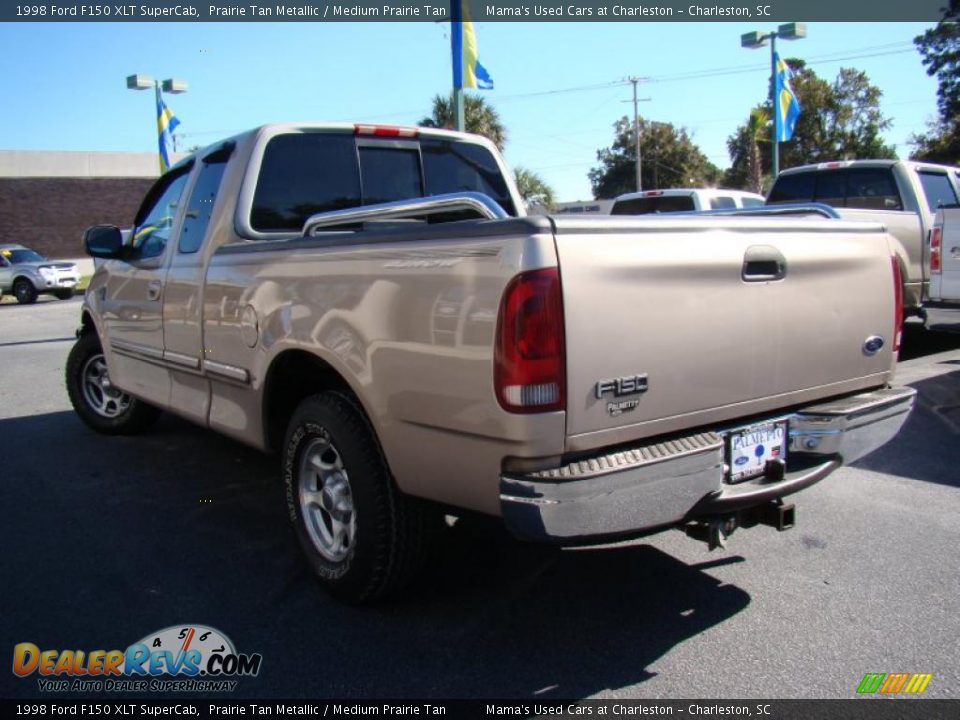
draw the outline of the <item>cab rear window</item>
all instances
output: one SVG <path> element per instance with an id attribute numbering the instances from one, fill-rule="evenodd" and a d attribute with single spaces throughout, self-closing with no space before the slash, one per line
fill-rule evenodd
<path id="1" fill-rule="evenodd" d="M 798 203 L 816 201 L 835 207 L 842 207 L 883 210 L 903 210 L 903 205 L 890 168 L 845 168 L 845 169 L 813 171 L 782 175 L 777 180 L 767 200 L 767 204 Z"/>
<path id="2" fill-rule="evenodd" d="M 694 199 L 691 195 L 680 196 L 672 195 L 670 196 L 655 196 L 620 200 L 616 202 L 611 210 L 611 215 L 631 215 L 672 212 L 681 212 L 695 210 Z"/>
<path id="3" fill-rule="evenodd" d="M 511 215 L 516 215 L 507 184 L 493 155 L 484 147 L 470 143 L 428 138 L 396 140 L 359 137 L 352 134 L 307 132 L 278 135 L 272 138 L 265 148 L 251 210 L 251 227 L 260 232 L 282 232 L 299 231 L 310 216 L 318 213 L 404 199 L 463 191 L 482 192 L 493 198 Z"/>

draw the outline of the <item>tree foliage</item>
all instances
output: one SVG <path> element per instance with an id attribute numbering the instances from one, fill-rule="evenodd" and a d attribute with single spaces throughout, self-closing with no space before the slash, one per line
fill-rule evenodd
<path id="1" fill-rule="evenodd" d="M 718 168 L 712 164 L 693 141 L 686 129 L 669 123 L 656 122 L 640 119 L 642 183 L 644 189 L 709 186 L 715 184 L 720 174 Z M 624 193 L 636 190 L 635 140 L 633 124 L 625 115 L 614 124 L 614 141 L 612 146 L 597 151 L 598 166 L 590 170 L 588 174 L 595 198 L 612 198 Z"/>
<path id="2" fill-rule="evenodd" d="M 518 191 L 528 207 L 538 206 L 552 212 L 555 206 L 555 193 L 552 187 L 538 174 L 521 166 L 515 166 L 514 170 Z"/>
<path id="3" fill-rule="evenodd" d="M 803 164 L 845 159 L 896 157 L 895 150 L 883 141 L 882 134 L 892 123 L 880 110 L 881 90 L 871 83 L 865 72 L 842 67 L 832 84 L 821 78 L 800 59 L 787 59 L 793 75 L 791 85 L 802 107 L 792 140 L 780 144 L 780 167 L 785 168 Z M 727 144 L 732 166 L 724 176 L 724 183 L 732 187 L 752 189 L 756 186 L 757 176 L 755 168 L 748 167 L 756 149 L 760 156 L 762 184 L 768 184 L 771 167 L 772 106 L 769 99 L 752 111 L 750 116 L 728 139 Z M 767 119 L 762 128 L 755 113 L 761 109 Z"/>
<path id="4" fill-rule="evenodd" d="M 507 132 L 496 109 L 481 96 L 464 93 L 464 114 L 466 131 L 486 137 L 490 140 L 502 151 L 507 141 Z M 422 118 L 418 125 L 426 127 L 454 129 L 455 123 L 452 94 L 446 97 L 437 94 L 433 99 L 431 115 Z"/>
<path id="5" fill-rule="evenodd" d="M 928 74 L 938 78 L 938 119 L 930 123 L 926 133 L 912 136 L 911 143 L 915 146 L 911 158 L 953 164 L 960 163 L 960 23 L 960 0 L 950 0 L 943 19 L 937 25 L 914 39 Z"/>

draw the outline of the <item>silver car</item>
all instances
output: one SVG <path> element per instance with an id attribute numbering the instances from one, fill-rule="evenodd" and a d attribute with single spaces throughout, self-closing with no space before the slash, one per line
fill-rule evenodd
<path id="1" fill-rule="evenodd" d="M 44 293 L 52 294 L 63 300 L 71 298 L 80 279 L 79 269 L 75 263 L 66 261 L 50 261 L 31 249 L 17 244 L 0 244 L 0 296 L 4 293 L 12 293 L 20 304 L 29 304 L 35 302 L 39 294 Z"/>

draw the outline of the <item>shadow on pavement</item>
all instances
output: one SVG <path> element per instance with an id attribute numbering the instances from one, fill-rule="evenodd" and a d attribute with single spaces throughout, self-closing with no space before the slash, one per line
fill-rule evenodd
<path id="1" fill-rule="evenodd" d="M 857 467 L 960 488 L 960 387 L 960 369 L 948 373 L 912 383 L 918 392 L 917 405 L 896 437 L 876 451 L 856 463 Z M 930 438 L 953 438 L 954 442 L 940 442 L 933 447 Z"/>
<path id="2" fill-rule="evenodd" d="M 29 641 L 45 649 L 122 649 L 153 631 L 179 624 L 210 624 L 231 638 L 240 652 L 263 654 L 260 676 L 241 680 L 235 697 L 576 698 L 641 682 L 655 675 L 657 660 L 673 648 L 739 613 L 751 603 L 749 595 L 706 574 L 716 561 L 691 567 L 652 547 L 640 544 L 607 549 L 558 550 L 517 543 L 494 523 L 463 522 L 442 535 L 436 559 L 412 589 L 390 602 L 368 609 L 347 608 L 329 599 L 308 575 L 286 517 L 277 460 L 174 418 L 164 417 L 153 430 L 137 438 L 106 438 L 88 431 L 70 412 L 0 420 L 4 451 L 0 506 L 4 506 L 0 652 L 10 653 L 15 643 Z M 36 676 L 20 679 L 0 672 L 0 697 L 37 697 Z"/>

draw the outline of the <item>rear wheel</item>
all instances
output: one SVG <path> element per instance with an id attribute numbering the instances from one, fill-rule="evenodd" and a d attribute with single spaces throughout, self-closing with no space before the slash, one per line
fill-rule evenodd
<path id="1" fill-rule="evenodd" d="M 61 300 L 67 300 L 71 299 L 74 295 L 74 289 L 70 288 L 54 291 L 54 296 Z"/>
<path id="2" fill-rule="evenodd" d="M 301 546 L 316 577 L 338 599 L 352 604 L 372 601 L 402 587 L 422 564 L 425 552 L 425 530 L 430 511 L 422 501 L 402 495 L 390 474 L 373 431 L 364 415 L 351 399 L 341 393 L 325 392 L 303 401 L 294 413 L 287 432 L 283 456 L 283 473 L 289 513 Z"/>
<path id="3" fill-rule="evenodd" d="M 111 384 L 105 358 L 97 336 L 92 333 L 86 333 L 79 338 L 68 356 L 66 371 L 66 385 L 71 403 L 83 422 L 96 431 L 109 435 L 134 434 L 141 431 L 157 419 L 160 413 L 158 409 L 125 393 Z"/>
<path id="4" fill-rule="evenodd" d="M 13 288 L 13 292 L 19 304 L 31 304 L 35 302 L 38 294 L 36 289 L 30 281 L 24 278 L 20 278 L 15 281 Z"/>

